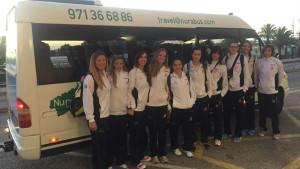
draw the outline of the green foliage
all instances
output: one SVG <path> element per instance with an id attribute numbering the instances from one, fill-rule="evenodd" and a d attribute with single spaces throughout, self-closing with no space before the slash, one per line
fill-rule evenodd
<path id="1" fill-rule="evenodd" d="M 2 36 L 0 40 L 0 65 L 4 64 L 5 62 L 6 47 L 6 37 L 4 36 Z"/>
<path id="2" fill-rule="evenodd" d="M 263 39 L 266 44 L 271 44 L 271 42 L 274 38 L 274 33 L 276 32 L 276 28 L 274 24 L 265 24 L 267 25 L 263 25 L 263 27 L 262 27 L 260 32 L 259 30 L 259 36 Z"/>

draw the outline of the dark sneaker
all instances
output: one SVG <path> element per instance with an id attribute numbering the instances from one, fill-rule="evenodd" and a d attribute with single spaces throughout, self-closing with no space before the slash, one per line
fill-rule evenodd
<path id="1" fill-rule="evenodd" d="M 248 132 L 248 135 L 252 135 L 251 136 L 255 134 L 254 130 L 248 130 L 247 134 Z"/>
<path id="2" fill-rule="evenodd" d="M 241 141 L 241 137 L 236 137 L 232 140 L 236 143 L 237 143 Z"/>

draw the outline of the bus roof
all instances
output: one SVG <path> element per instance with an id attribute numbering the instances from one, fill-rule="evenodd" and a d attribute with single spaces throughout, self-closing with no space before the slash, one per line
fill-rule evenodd
<path id="1" fill-rule="evenodd" d="M 159 27 L 182 28 L 194 28 L 198 27 L 219 28 L 239 28 L 252 29 L 248 24 L 237 16 L 227 15 L 217 15 L 209 14 L 191 13 L 177 12 L 157 11 L 151 10 L 131 9 L 107 7 L 92 5 L 71 4 L 51 2 L 31 1 L 20 1 L 16 7 L 16 21 L 19 22 L 42 23 L 47 24 L 61 24 L 84 25 L 122 26 L 143 27 Z"/>

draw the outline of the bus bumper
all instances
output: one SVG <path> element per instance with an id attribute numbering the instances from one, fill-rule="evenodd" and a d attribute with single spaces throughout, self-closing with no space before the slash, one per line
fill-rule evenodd
<path id="1" fill-rule="evenodd" d="M 13 140 L 15 149 L 18 153 L 21 158 L 28 160 L 32 160 L 39 159 L 41 154 L 40 145 L 40 137 L 39 135 L 29 136 L 23 136 L 19 135 L 12 122 L 9 118 L 7 121 L 7 123 L 9 128 L 10 134 Z"/>

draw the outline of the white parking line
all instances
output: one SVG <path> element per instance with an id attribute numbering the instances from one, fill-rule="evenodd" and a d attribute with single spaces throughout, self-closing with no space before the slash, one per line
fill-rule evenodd
<path id="1" fill-rule="evenodd" d="M 155 167 L 167 169 L 193 169 L 195 168 L 182 167 L 182 166 L 167 164 L 159 164 L 161 163 L 157 164 L 153 164 L 149 162 L 145 162 L 146 166 L 150 166 Z"/>
<path id="2" fill-rule="evenodd" d="M 284 108 L 283 110 L 294 123 L 299 127 L 300 127 L 300 121 L 293 115 L 292 114 L 288 109 Z"/>

